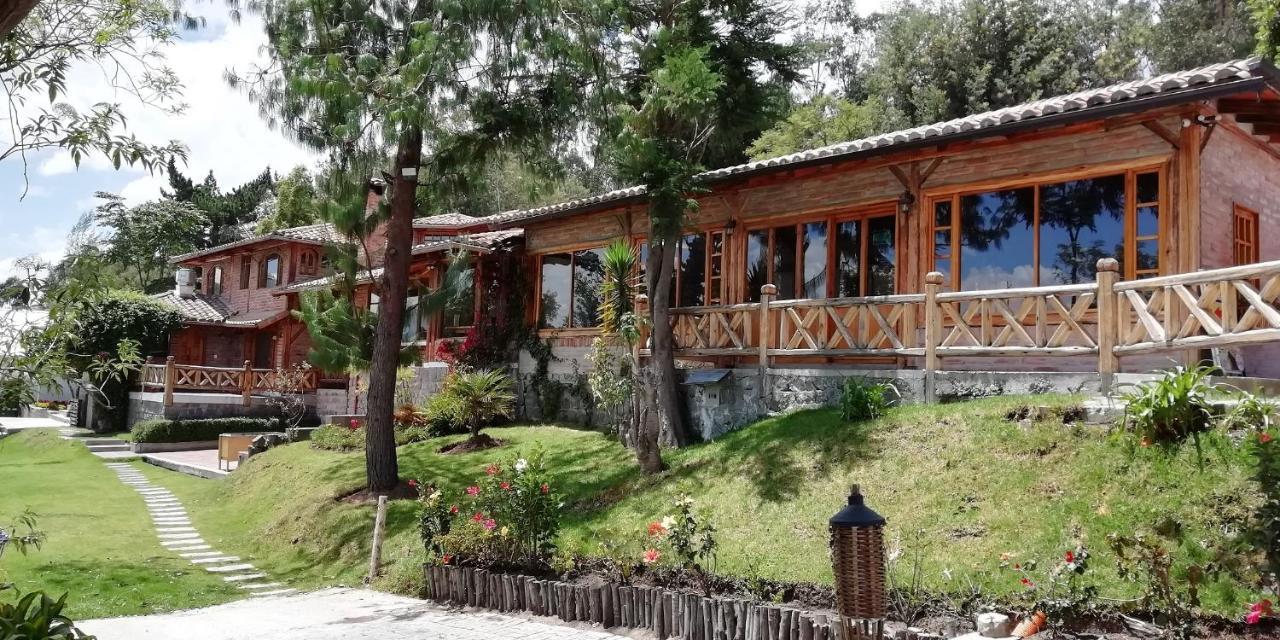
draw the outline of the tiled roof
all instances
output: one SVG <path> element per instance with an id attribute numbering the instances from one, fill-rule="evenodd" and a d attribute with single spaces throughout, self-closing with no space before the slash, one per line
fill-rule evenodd
<path id="1" fill-rule="evenodd" d="M 413 221 L 414 228 L 433 227 L 458 227 L 470 225 L 477 221 L 476 217 L 458 213 L 446 213 L 427 217 L 417 218 Z"/>
<path id="2" fill-rule="evenodd" d="M 493 250 L 506 241 L 523 236 L 525 230 L 518 228 L 504 230 L 461 235 L 445 239 L 438 239 L 416 245 L 412 249 L 412 255 L 419 255 L 451 249 L 475 250 L 487 252 Z"/>
<path id="3" fill-rule="evenodd" d="M 340 274 L 336 274 L 301 282 L 297 282 L 278 289 L 271 295 L 280 295 L 304 291 L 329 289 L 336 285 L 340 278 Z M 357 284 L 370 282 L 382 275 L 384 269 L 380 267 L 361 273 L 356 280 Z"/>
<path id="4" fill-rule="evenodd" d="M 233 326 L 256 326 L 269 324 L 288 313 L 282 310 L 267 310 L 243 312 L 232 312 L 220 298 L 197 293 L 188 298 L 177 295 L 176 291 L 169 291 L 151 296 L 154 300 L 176 309 L 186 322 L 209 324 L 223 324 Z"/>
<path id="5" fill-rule="evenodd" d="M 868 137 L 772 158 L 703 172 L 697 177 L 706 181 L 714 181 L 779 168 L 834 159 L 844 159 L 914 143 L 942 142 L 953 137 L 972 136 L 978 133 L 993 135 L 1016 126 L 1050 125 L 1061 116 L 1099 112 L 1122 109 L 1134 111 L 1146 108 L 1159 97 L 1163 104 L 1173 100 L 1191 100 L 1200 94 L 1209 92 L 1220 93 L 1238 85 L 1238 91 L 1250 90 L 1249 86 L 1266 80 L 1279 84 L 1275 68 L 1256 57 L 1211 65 L 1043 99 L 951 120 Z M 558 213 L 636 198 L 645 195 L 645 186 L 634 186 L 547 206 L 502 212 L 473 220 L 477 223 L 500 226 Z"/>
<path id="6" fill-rule="evenodd" d="M 229 243 L 176 256 L 170 260 L 176 263 L 268 240 L 284 240 L 314 244 L 336 244 L 343 241 L 342 235 L 330 223 L 320 223 L 309 225 L 280 229 L 268 234 L 260 234 Z"/>

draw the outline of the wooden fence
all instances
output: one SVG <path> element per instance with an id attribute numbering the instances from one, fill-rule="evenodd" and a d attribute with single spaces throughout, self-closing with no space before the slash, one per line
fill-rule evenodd
<path id="1" fill-rule="evenodd" d="M 176 364 L 173 356 L 169 356 L 164 364 L 144 363 L 140 375 L 140 386 L 142 390 L 162 390 L 164 395 L 164 406 L 172 406 L 174 392 L 179 390 L 188 391 L 236 393 L 242 395 L 244 406 L 249 406 L 252 394 L 274 391 L 278 374 L 276 369 L 254 369 L 247 360 L 241 368 L 226 368 L 181 364 Z M 304 373 L 303 392 L 314 391 L 317 385 L 316 370 L 309 370 Z"/>
<path id="2" fill-rule="evenodd" d="M 1110 384 L 1120 356 L 1175 350 L 1211 348 L 1280 340 L 1280 261 L 1130 281 L 1119 281 L 1119 264 L 1111 258 L 1098 261 L 1095 283 L 995 290 L 942 292 L 943 274 L 928 273 L 923 294 L 852 298 L 777 300 L 774 285 L 764 285 L 759 303 L 671 309 L 675 354 L 685 357 L 738 356 L 754 357 L 763 369 L 777 356 L 867 356 L 922 357 L 925 372 L 940 371 L 943 357 L 989 357 L 1086 356 L 1095 358 L 1105 386 Z M 647 300 L 642 295 L 637 299 L 638 315 L 647 316 Z"/>

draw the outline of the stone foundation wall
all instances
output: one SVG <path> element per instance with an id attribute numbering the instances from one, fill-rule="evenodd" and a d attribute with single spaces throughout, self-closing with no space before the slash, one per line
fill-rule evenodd
<path id="1" fill-rule="evenodd" d="M 244 406 L 240 395 L 224 394 L 174 393 L 174 404 L 168 407 L 164 406 L 162 393 L 144 392 L 130 392 L 126 426 L 131 429 L 134 424 L 148 419 L 159 418 L 174 420 L 179 419 L 199 419 L 233 417 L 279 417 L 280 409 L 261 396 L 252 396 L 250 406 Z M 315 416 L 315 395 L 307 395 L 306 399 L 308 416 Z"/>

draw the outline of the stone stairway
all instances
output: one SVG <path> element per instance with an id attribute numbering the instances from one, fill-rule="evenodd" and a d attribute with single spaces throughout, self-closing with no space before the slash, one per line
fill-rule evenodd
<path id="1" fill-rule="evenodd" d="M 141 495 L 153 520 L 154 528 L 162 546 L 210 573 L 220 576 L 226 582 L 234 585 L 254 597 L 290 594 L 297 591 L 279 582 L 272 582 L 266 573 L 234 556 L 222 553 L 203 540 L 192 524 L 181 502 L 167 489 L 151 484 L 142 473 L 131 464 L 122 462 L 110 462 L 106 465 L 115 472 L 123 483 L 131 487 Z"/>

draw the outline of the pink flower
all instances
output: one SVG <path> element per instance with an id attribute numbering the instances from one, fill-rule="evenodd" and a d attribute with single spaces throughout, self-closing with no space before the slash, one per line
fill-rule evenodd
<path id="1" fill-rule="evenodd" d="M 1270 600 L 1265 599 L 1251 605 L 1249 613 L 1246 615 L 1245 620 L 1247 624 L 1252 625 L 1258 624 L 1264 616 L 1268 616 L 1272 615 L 1272 604 Z"/>
<path id="2" fill-rule="evenodd" d="M 508 482 L 503 482 L 500 484 L 500 488 L 504 490 L 509 491 L 511 490 L 511 484 Z"/>
<path id="3" fill-rule="evenodd" d="M 348 424 L 349 429 L 353 431 L 359 429 L 361 426 L 361 421 L 358 419 L 352 418 Z"/>
<path id="4" fill-rule="evenodd" d="M 485 519 L 482 524 L 485 529 L 491 531 L 496 527 L 496 521 L 491 518 L 489 519 Z"/>
<path id="5" fill-rule="evenodd" d="M 549 494 L 550 489 L 549 485 L 547 483 L 543 483 L 540 488 L 542 494 Z"/>
<path id="6" fill-rule="evenodd" d="M 1141 439 L 1140 445 L 1143 447 L 1149 447 L 1151 444 L 1151 439 L 1145 437 Z"/>
<path id="7" fill-rule="evenodd" d="M 410 479 L 407 483 L 409 487 L 417 489 L 416 488 L 418 487 L 418 483 L 415 479 Z"/>
<path id="8" fill-rule="evenodd" d="M 649 537 L 663 537 L 667 532 L 667 528 L 660 522 L 656 521 L 649 524 L 647 529 Z"/>
<path id="9" fill-rule="evenodd" d="M 496 464 L 489 464 L 485 469 L 485 471 L 488 476 L 492 476 L 496 475 L 499 471 L 499 466 Z"/>
<path id="10" fill-rule="evenodd" d="M 1252 611 L 1245 615 L 1245 620 L 1246 624 L 1251 625 L 1255 625 L 1260 623 L 1262 615 L 1260 611 Z"/>
<path id="11" fill-rule="evenodd" d="M 450 554 L 446 554 L 441 557 L 441 563 L 445 565 L 449 565 L 454 557 Z"/>
<path id="12" fill-rule="evenodd" d="M 477 512 L 472 516 L 472 520 L 476 522 L 481 522 L 485 520 L 484 516 L 481 512 Z"/>
<path id="13" fill-rule="evenodd" d="M 649 565 L 657 563 L 661 559 L 661 554 L 658 550 L 650 548 L 644 551 L 642 559 L 643 563 Z"/>
<path id="14" fill-rule="evenodd" d="M 466 493 L 470 496 L 477 496 L 480 492 L 480 487 L 472 485 L 466 489 Z"/>
<path id="15" fill-rule="evenodd" d="M 459 507 L 455 505 L 451 505 L 449 513 L 455 515 L 459 513 Z"/>
<path id="16" fill-rule="evenodd" d="M 1259 442 L 1264 444 L 1269 442 L 1273 439 L 1271 435 L 1264 432 L 1259 434 L 1258 438 Z"/>

